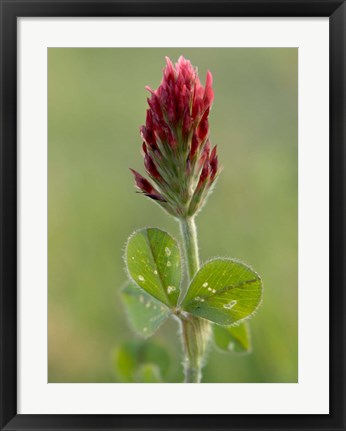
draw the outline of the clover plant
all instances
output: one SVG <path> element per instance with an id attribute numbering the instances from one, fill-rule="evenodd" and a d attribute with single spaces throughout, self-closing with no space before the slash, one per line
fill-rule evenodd
<path id="1" fill-rule="evenodd" d="M 133 233 L 127 242 L 125 256 L 129 282 L 122 291 L 123 300 L 132 326 L 138 334 L 145 338 L 149 337 L 172 315 L 180 326 L 185 383 L 199 383 L 202 377 L 201 371 L 206 359 L 206 350 L 212 338 L 219 349 L 230 352 L 245 353 L 251 350 L 250 331 L 247 320 L 255 313 L 262 300 L 262 282 L 260 277 L 252 268 L 236 259 L 226 258 L 214 258 L 200 264 L 195 216 L 202 209 L 220 173 L 216 146 L 211 149 L 208 120 L 214 97 L 211 72 L 207 71 L 205 87 L 201 84 L 197 71 L 187 59 L 180 57 L 175 66 L 168 57 L 161 84 L 155 91 L 148 87 L 150 94 L 145 124 L 139 129 L 143 142 L 142 149 L 147 179 L 131 168 L 138 191 L 157 203 L 167 213 L 175 218 L 180 224 L 181 244 L 165 231 L 155 228 L 143 228 Z"/>

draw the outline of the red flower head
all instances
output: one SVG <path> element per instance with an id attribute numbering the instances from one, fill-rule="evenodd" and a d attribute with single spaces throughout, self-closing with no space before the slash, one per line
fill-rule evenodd
<path id="1" fill-rule="evenodd" d="M 147 196 L 155 200 L 168 212 L 177 217 L 185 217 L 194 215 L 202 206 L 219 173 L 218 160 L 215 147 L 210 151 L 209 130 L 209 124 L 208 119 L 214 96 L 211 72 L 207 72 L 205 88 L 201 84 L 197 71 L 188 60 L 181 56 L 175 66 L 167 56 L 161 84 L 155 91 L 146 86 L 151 95 L 148 101 L 149 108 L 146 115 L 146 123 L 139 129 L 143 140 L 144 164 L 151 183 L 133 170 L 137 187 Z"/>

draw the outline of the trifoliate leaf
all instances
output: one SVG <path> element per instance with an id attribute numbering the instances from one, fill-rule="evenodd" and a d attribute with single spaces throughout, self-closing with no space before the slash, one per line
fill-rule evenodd
<path id="1" fill-rule="evenodd" d="M 232 353 L 241 354 L 250 353 L 252 349 L 251 342 L 250 328 L 248 322 L 246 321 L 238 325 L 225 327 L 226 326 L 213 325 L 214 339 L 215 344 L 217 348 L 224 352 L 228 353 Z"/>
<path id="2" fill-rule="evenodd" d="M 180 292 L 181 275 L 180 254 L 178 246 L 175 240 L 167 233 L 161 230 L 154 228 L 147 228 L 135 232 L 129 239 L 126 250 L 126 260 L 129 273 L 133 281 L 137 284 L 149 294 L 169 307 L 176 307 Z"/>
<path id="3" fill-rule="evenodd" d="M 157 300 L 152 296 L 148 294 L 141 288 L 132 282 L 129 282 L 121 291 L 122 298 L 126 309 L 129 322 L 135 331 L 141 336 L 145 338 L 150 337 L 161 325 L 168 317 L 171 313 L 170 309 Z"/>
<path id="4" fill-rule="evenodd" d="M 229 259 L 215 259 L 208 262 L 201 268 L 193 279 L 191 283 L 186 296 L 182 304 L 182 308 L 187 311 L 196 316 L 201 317 L 221 325 L 230 325 L 247 318 L 253 314 L 261 302 L 262 290 L 262 283 L 259 275 L 246 265 L 237 261 Z"/>

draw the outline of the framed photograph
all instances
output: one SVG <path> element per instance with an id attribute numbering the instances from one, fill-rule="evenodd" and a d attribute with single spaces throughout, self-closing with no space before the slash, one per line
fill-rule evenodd
<path id="1" fill-rule="evenodd" d="M 241 1 L 208 2 L 36 1 L 0 0 L 1 6 L 1 393 L 0 430 L 67 429 L 211 429 L 346 430 L 345 415 L 345 105 L 345 5 L 343 1 Z"/>

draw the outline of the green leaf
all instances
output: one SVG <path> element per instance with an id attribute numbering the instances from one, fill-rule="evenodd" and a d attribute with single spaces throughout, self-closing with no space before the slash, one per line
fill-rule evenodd
<path id="1" fill-rule="evenodd" d="M 178 246 L 176 242 L 170 235 L 163 231 L 155 228 L 147 228 L 135 232 L 128 240 L 126 251 L 126 260 L 129 273 L 134 282 L 156 299 L 170 307 L 176 306 L 180 292 L 181 275 L 180 254 Z"/>
<path id="2" fill-rule="evenodd" d="M 156 365 L 149 363 L 141 366 L 138 371 L 136 377 L 137 375 L 136 379 L 138 382 L 145 383 L 158 383 L 162 382 L 162 379 L 159 367 Z"/>
<path id="3" fill-rule="evenodd" d="M 229 353 L 234 353 L 241 354 L 250 353 L 252 349 L 251 342 L 250 328 L 248 322 L 246 321 L 235 326 L 231 326 L 225 327 L 226 326 L 213 325 L 214 339 L 215 344 L 221 351 Z"/>
<path id="4" fill-rule="evenodd" d="M 246 265 L 237 261 L 229 259 L 216 259 L 208 262 L 200 269 L 192 281 L 186 296 L 182 304 L 182 308 L 187 311 L 196 316 L 204 318 L 220 325 L 228 326 L 251 316 L 260 304 L 262 295 L 262 283 L 259 275 Z"/>
<path id="5" fill-rule="evenodd" d="M 115 372 L 119 379 L 126 382 L 134 382 L 134 371 L 137 367 L 136 352 L 137 348 L 135 343 L 127 343 L 122 345 L 114 351 L 114 357 L 113 359 Z"/>
<path id="6" fill-rule="evenodd" d="M 151 365 L 151 367 L 157 367 L 159 371 L 159 375 L 166 376 L 169 368 L 169 356 L 166 349 L 155 343 L 147 341 L 130 341 L 122 344 L 114 351 L 114 367 L 116 374 L 120 380 L 127 382 L 139 382 L 148 377 L 149 371 L 144 369 L 143 366 Z"/>
<path id="7" fill-rule="evenodd" d="M 145 338 L 150 337 L 161 325 L 168 317 L 171 313 L 170 309 L 147 293 L 133 282 L 129 282 L 121 291 L 122 297 L 127 313 L 128 319 L 135 332 Z"/>

